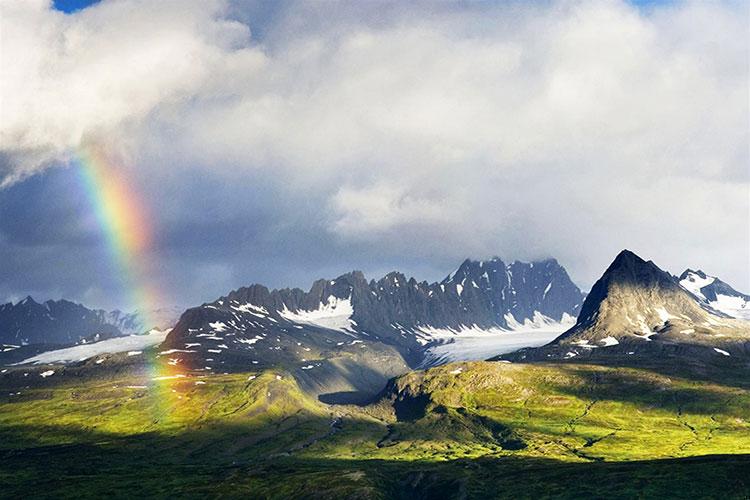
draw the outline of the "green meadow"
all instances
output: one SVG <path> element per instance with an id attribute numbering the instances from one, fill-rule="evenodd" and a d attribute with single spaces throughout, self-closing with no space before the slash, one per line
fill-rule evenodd
<path id="1" fill-rule="evenodd" d="M 608 498 L 750 498 L 750 387 L 742 373 L 725 374 L 723 383 L 703 373 L 664 374 L 653 368 L 630 368 L 569 364 L 518 364 L 479 362 L 451 364 L 426 371 L 412 372 L 393 381 L 382 398 L 367 406 L 326 406 L 301 391 L 293 377 L 282 371 L 205 376 L 153 381 L 143 374 L 129 373 L 104 379 L 58 376 L 28 389 L 3 388 L 0 403 L 0 496 L 45 498 L 122 497 L 145 496 L 279 498 L 578 498 L 582 496 Z"/>

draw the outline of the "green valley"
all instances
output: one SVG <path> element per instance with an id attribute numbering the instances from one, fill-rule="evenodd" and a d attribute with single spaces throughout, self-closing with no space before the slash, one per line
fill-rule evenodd
<path id="1" fill-rule="evenodd" d="M 392 381 L 377 400 L 366 406 L 325 405 L 302 392 L 292 376 L 281 370 L 209 376 L 187 372 L 184 377 L 154 377 L 144 371 L 84 380 L 60 373 L 28 389 L 14 390 L 4 387 L 0 415 L 0 479 L 5 497 L 128 497 L 146 495 L 200 497 L 433 498 L 548 497 L 571 498 L 586 494 L 614 498 L 686 496 L 697 491 L 709 498 L 746 498 L 750 493 L 750 388 L 746 370 L 724 375 L 725 382 L 717 383 L 709 371 L 662 374 L 657 368 L 631 368 L 562 363 L 463 362 L 409 373 Z"/>

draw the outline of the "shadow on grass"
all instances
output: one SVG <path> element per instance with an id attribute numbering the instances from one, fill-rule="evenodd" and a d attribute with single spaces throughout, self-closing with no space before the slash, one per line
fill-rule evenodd
<path id="1" fill-rule="evenodd" d="M 506 359 L 516 363 L 527 364 L 543 363 L 564 366 L 568 364 L 587 364 L 613 368 L 617 367 L 643 369 L 669 377 L 678 377 L 700 382 L 708 382 L 744 389 L 750 389 L 750 342 L 739 343 L 733 348 L 734 355 L 726 356 L 719 353 L 710 346 L 684 341 L 679 344 L 654 341 L 646 343 L 629 344 L 597 349 L 589 349 L 555 345 L 536 348 L 527 348 L 511 353 L 495 357 L 490 360 Z M 578 355 L 566 360 L 564 353 L 574 349 Z"/>
<path id="2" fill-rule="evenodd" d="M 80 433 L 73 428 L 27 429 L 20 426 L 14 430 L 5 428 L 6 437 L 9 432 L 56 432 L 71 439 L 73 443 L 10 449 L 0 452 L 0 481 L 3 485 L 1 496 L 11 498 L 100 498 L 104 496 L 118 498 L 148 497 L 211 498 L 384 498 L 407 499 L 458 498 L 681 498 L 692 497 L 717 498 L 747 498 L 750 493 L 747 472 L 750 468 L 750 455 L 716 455 L 681 459 L 586 463 L 518 456 L 440 461 L 416 460 L 351 460 L 340 457 L 315 458 L 310 455 L 271 453 L 272 445 L 265 454 L 228 453 L 228 444 L 249 431 L 241 426 L 217 426 L 211 429 L 191 430 L 172 436 L 154 433 L 123 437 L 94 432 Z M 281 433 L 271 440 L 276 446 L 284 438 Z"/>

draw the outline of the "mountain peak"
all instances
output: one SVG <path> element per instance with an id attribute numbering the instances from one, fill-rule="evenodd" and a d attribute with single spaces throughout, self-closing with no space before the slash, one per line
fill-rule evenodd
<path id="1" fill-rule="evenodd" d="M 685 332 L 706 331 L 710 328 L 729 326 L 720 323 L 721 313 L 707 310 L 668 273 L 651 261 L 646 261 L 629 250 L 622 250 L 592 288 L 584 303 L 576 325 L 555 341 L 573 345 L 592 342 L 601 348 L 602 342 L 608 345 L 642 343 L 658 339 L 674 343 L 687 341 L 696 342 L 699 337 L 687 337 Z"/>
<path id="2" fill-rule="evenodd" d="M 678 279 L 681 286 L 690 293 L 700 302 L 710 308 L 719 311 L 732 317 L 743 319 L 750 319 L 750 295 L 739 292 L 716 276 L 709 275 L 700 270 L 686 269 Z"/>
<path id="3" fill-rule="evenodd" d="M 684 280 L 689 278 L 693 276 L 696 276 L 702 279 L 706 279 L 710 277 L 706 273 L 701 270 L 693 270 L 688 267 L 679 277 L 680 280 Z"/>
<path id="4" fill-rule="evenodd" d="M 37 302 L 29 295 L 28 295 L 17 304 L 19 305 L 30 305 L 37 304 Z"/>
<path id="5" fill-rule="evenodd" d="M 333 280 L 335 282 L 342 282 L 353 285 L 358 284 L 365 284 L 366 286 L 367 281 L 365 276 L 363 272 L 359 270 L 354 270 L 347 273 L 341 275 Z"/>
<path id="6" fill-rule="evenodd" d="M 506 267 L 504 263 L 500 258 L 495 256 L 487 260 L 475 260 L 468 258 L 464 260 L 458 268 L 447 276 L 441 283 L 447 284 L 467 277 L 479 277 L 482 273 Z"/>
<path id="7" fill-rule="evenodd" d="M 635 253 L 628 249 L 624 249 L 618 253 L 618 254 L 610 265 L 610 269 L 615 268 L 627 266 L 628 267 L 647 264 L 645 263 L 647 262 Z"/>

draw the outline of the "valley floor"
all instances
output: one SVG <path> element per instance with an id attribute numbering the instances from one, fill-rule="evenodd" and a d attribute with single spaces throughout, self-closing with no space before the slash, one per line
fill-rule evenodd
<path id="1" fill-rule="evenodd" d="M 750 387 L 746 371 L 664 373 L 657 368 L 617 368 L 578 364 L 524 364 L 464 362 L 408 374 L 393 381 L 380 400 L 367 406 L 328 406 L 301 392 L 293 377 L 281 371 L 206 376 L 202 374 L 138 371 L 86 374 L 64 370 L 46 378 L 17 372 L 0 380 L 0 497 L 163 497 L 330 498 L 667 498 L 749 498 L 750 490 Z"/>

